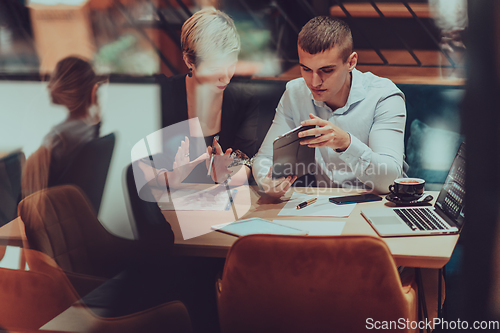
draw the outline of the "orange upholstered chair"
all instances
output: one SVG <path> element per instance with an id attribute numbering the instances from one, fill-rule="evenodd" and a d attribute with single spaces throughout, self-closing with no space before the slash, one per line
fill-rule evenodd
<path id="1" fill-rule="evenodd" d="M 71 284 L 60 284 L 66 279 L 65 275 L 50 258 L 39 252 L 30 250 L 23 250 L 27 261 L 29 261 L 30 271 L 4 268 L 0 268 L 0 327 L 13 331 L 33 330 L 38 328 L 66 309 L 73 303 L 79 299 L 73 292 Z M 0 247 L 4 252 L 6 247 L 2 245 Z"/>
<path id="2" fill-rule="evenodd" d="M 412 278 L 402 283 L 388 247 L 381 239 L 370 236 L 306 236 L 250 235 L 237 240 L 230 249 L 219 288 L 218 306 L 221 332 L 364 332 L 375 321 L 397 321 L 401 318 L 417 321 L 417 294 L 416 285 Z"/>
<path id="3" fill-rule="evenodd" d="M 85 306 L 78 303 L 42 327 L 43 330 L 58 332 L 78 332 L 101 333 L 138 333 L 142 332 L 155 333 L 192 333 L 191 321 L 186 308 L 182 302 L 178 301 L 172 301 L 139 312 L 124 316 L 111 318 L 105 318 L 98 316 Z"/>
<path id="4" fill-rule="evenodd" d="M 121 317 L 105 318 L 95 315 L 85 304 L 77 301 L 81 298 L 74 289 L 64 273 L 51 258 L 40 252 L 32 250 L 24 249 L 23 253 L 30 270 L 0 268 L 0 327 L 13 332 L 20 332 L 35 331 L 44 325 L 44 330 L 53 331 L 76 332 L 109 332 L 192 332 L 191 322 L 187 311 L 183 303 L 178 301 L 168 302 L 146 310 Z M 5 251 L 5 246 L 0 246 L 1 251 Z"/>
<path id="5" fill-rule="evenodd" d="M 137 242 L 112 235 L 101 225 L 85 195 L 81 190 L 73 185 L 64 185 L 41 190 L 25 198 L 19 205 L 18 209 L 19 215 L 24 223 L 29 248 L 37 250 L 46 254 L 55 260 L 58 265 L 66 272 L 109 278 L 120 272 L 133 256 L 138 255 L 140 250 Z"/>

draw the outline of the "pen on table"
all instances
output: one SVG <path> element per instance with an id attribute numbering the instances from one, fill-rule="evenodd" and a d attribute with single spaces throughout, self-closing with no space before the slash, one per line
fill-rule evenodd
<path id="1" fill-rule="evenodd" d="M 237 193 L 237 189 L 233 189 L 229 194 L 229 199 L 228 204 L 227 204 L 225 209 L 226 211 L 230 209 L 232 204 L 233 204 L 234 200 L 235 197 Z"/>
<path id="2" fill-rule="evenodd" d="M 317 201 L 317 198 L 313 198 L 313 199 L 308 200 L 301 203 L 297 205 L 297 209 L 301 209 L 310 205 Z"/>
<path id="3" fill-rule="evenodd" d="M 212 148 L 212 153 L 209 165 L 209 167 L 208 171 L 207 176 L 211 176 L 211 174 L 213 166 L 213 162 L 215 154 L 216 154 L 215 149 L 215 143 L 213 143 Z M 214 138 L 214 139 L 217 143 L 219 139 L 219 135 L 216 135 Z"/>

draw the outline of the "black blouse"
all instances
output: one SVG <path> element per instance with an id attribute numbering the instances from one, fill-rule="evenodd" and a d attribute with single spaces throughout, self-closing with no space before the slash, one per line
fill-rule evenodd
<path id="1" fill-rule="evenodd" d="M 177 149 L 186 135 L 190 139 L 190 160 L 193 160 L 205 152 L 207 145 L 211 144 L 212 135 L 206 138 L 189 137 L 189 127 L 187 122 L 169 129 L 168 127 L 189 119 L 185 79 L 186 75 L 180 75 L 169 77 L 160 74 L 157 79 L 161 87 L 161 98 L 163 137 L 164 163 L 163 167 L 171 171 Z M 229 83 L 224 91 L 221 116 L 221 128 L 219 134 L 219 143 L 224 151 L 230 148 L 241 151 L 250 157 L 254 156 L 256 152 L 258 113 L 258 102 L 252 92 L 235 83 Z M 204 174 L 206 175 L 205 163 L 201 163 L 196 169 L 205 168 Z M 199 179 L 193 179 L 190 175 L 186 181 L 202 181 Z M 204 173 L 200 171 L 195 173 Z"/>

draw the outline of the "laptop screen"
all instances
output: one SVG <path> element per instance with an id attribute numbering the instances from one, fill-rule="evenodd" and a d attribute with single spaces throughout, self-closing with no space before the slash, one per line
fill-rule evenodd
<path id="1" fill-rule="evenodd" d="M 437 199 L 435 206 L 439 208 L 442 212 L 456 223 L 457 227 L 461 227 L 464 219 L 465 195 L 465 141 L 460 146 L 458 151 L 452 164 L 450 170 L 443 186 Z"/>

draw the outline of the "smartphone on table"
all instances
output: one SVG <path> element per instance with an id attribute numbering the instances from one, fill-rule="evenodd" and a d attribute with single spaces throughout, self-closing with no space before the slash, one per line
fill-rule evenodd
<path id="1" fill-rule="evenodd" d="M 349 196 L 333 197 L 329 198 L 329 201 L 335 204 L 347 204 L 365 202 L 382 200 L 382 197 L 372 193 L 368 193 L 370 194 L 355 195 Z"/>

